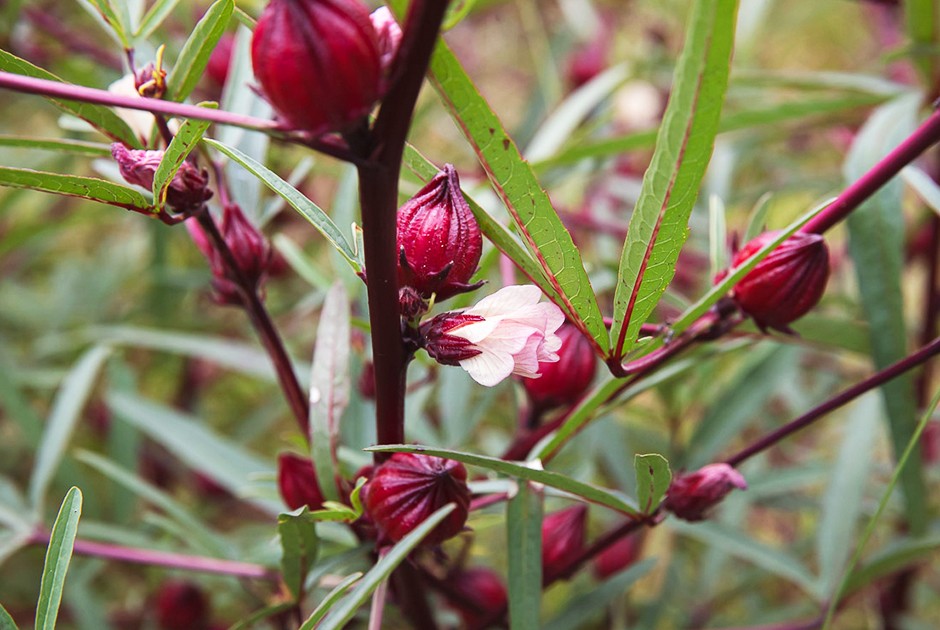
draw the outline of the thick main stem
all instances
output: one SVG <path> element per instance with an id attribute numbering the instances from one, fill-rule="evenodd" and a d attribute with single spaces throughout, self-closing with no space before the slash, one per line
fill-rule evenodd
<path id="1" fill-rule="evenodd" d="M 767 449 L 800 430 L 808 426 L 827 413 L 844 405 L 865 393 L 876 388 L 907 371 L 920 365 L 940 353 L 940 336 L 930 343 L 911 355 L 893 364 L 846 390 L 778 429 L 757 440 L 724 462 L 732 466 L 737 466 L 751 457 Z"/>

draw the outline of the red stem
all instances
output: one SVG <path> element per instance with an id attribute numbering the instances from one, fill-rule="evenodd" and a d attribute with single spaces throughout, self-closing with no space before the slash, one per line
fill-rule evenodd
<path id="1" fill-rule="evenodd" d="M 196 556 L 116 545 L 80 539 L 76 539 L 73 547 L 74 553 L 130 563 L 157 566 L 245 578 L 275 581 L 279 579 L 279 574 L 261 565 L 243 562 L 200 556 Z M 44 531 L 36 531 L 29 538 L 29 544 L 48 545 L 51 535 Z"/>
<path id="2" fill-rule="evenodd" d="M 940 140 L 940 111 L 934 111 L 913 133 L 865 174 L 841 193 L 835 201 L 801 228 L 802 232 L 822 234 L 849 215 L 853 211 L 932 145 Z"/>
<path id="3" fill-rule="evenodd" d="M 782 427 L 759 439 L 724 461 L 731 466 L 737 466 L 749 458 L 771 447 L 787 437 L 808 426 L 827 413 L 844 405 L 865 393 L 926 362 L 935 355 L 940 354 L 940 336 L 930 343 L 911 355 L 897 362 L 844 391 Z"/>

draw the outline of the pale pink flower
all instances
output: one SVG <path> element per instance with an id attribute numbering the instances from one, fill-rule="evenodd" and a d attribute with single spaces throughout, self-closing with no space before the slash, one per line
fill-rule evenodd
<path id="1" fill-rule="evenodd" d="M 494 386 L 512 374 L 530 378 L 538 378 L 539 363 L 557 362 L 562 340 L 555 334 L 566 319 L 558 307 L 548 302 L 540 302 L 541 290 L 532 285 L 506 287 L 482 300 L 471 308 L 461 312 L 443 313 L 422 326 L 425 350 L 440 363 L 461 366 L 477 382 L 486 386 Z"/>
<path id="2" fill-rule="evenodd" d="M 387 72 L 397 52 L 402 36 L 402 31 L 388 7 L 382 6 L 370 14 L 370 19 L 377 36 L 379 44 L 380 60 L 383 72 Z"/>

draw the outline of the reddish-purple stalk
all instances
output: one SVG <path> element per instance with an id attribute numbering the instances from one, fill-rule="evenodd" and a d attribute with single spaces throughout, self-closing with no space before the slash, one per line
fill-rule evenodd
<path id="1" fill-rule="evenodd" d="M 197 556 L 123 546 L 80 539 L 76 539 L 73 548 L 75 554 L 84 555 L 137 564 L 157 566 L 243 578 L 276 581 L 280 579 L 279 573 L 257 564 L 201 556 Z M 28 540 L 28 544 L 39 545 L 48 545 L 50 540 L 49 532 L 39 530 L 32 533 Z"/>
<path id="2" fill-rule="evenodd" d="M 734 455 L 723 461 L 729 465 L 736 466 L 753 456 L 767 449 L 800 430 L 808 426 L 824 415 L 844 405 L 865 393 L 878 387 L 905 372 L 927 362 L 930 359 L 940 353 L 940 336 L 919 350 L 847 389 L 778 429 L 758 439 Z"/>

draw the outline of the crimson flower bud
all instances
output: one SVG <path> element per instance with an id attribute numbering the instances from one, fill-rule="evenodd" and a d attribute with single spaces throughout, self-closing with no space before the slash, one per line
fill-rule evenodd
<path id="1" fill-rule="evenodd" d="M 174 177 L 167 191 L 166 201 L 168 205 L 180 212 L 191 211 L 198 208 L 211 198 L 213 193 L 208 187 L 208 171 L 198 169 L 188 162 L 184 162 Z M 128 183 L 152 190 L 155 173 L 164 155 L 164 151 L 129 150 L 122 143 L 113 143 L 111 147 L 112 155 L 118 164 L 121 175 Z"/>
<path id="2" fill-rule="evenodd" d="M 815 306 L 823 294 L 829 275 L 829 253 L 822 235 L 798 232 L 786 240 L 753 268 L 733 289 L 732 297 L 742 310 L 752 317 L 763 332 L 770 328 L 790 333 L 789 324 L 801 317 Z M 732 266 L 740 265 L 777 236 L 777 232 L 768 232 L 761 235 L 749 242 L 734 256 Z"/>
<path id="3" fill-rule="evenodd" d="M 162 630 L 207 630 L 209 623 L 209 601 L 204 591 L 192 583 L 183 581 L 168 581 L 162 585 L 156 597 L 155 609 L 158 627 Z"/>
<path id="4" fill-rule="evenodd" d="M 542 529 L 542 550 L 543 582 L 551 579 L 562 571 L 585 547 L 587 506 L 583 504 L 579 504 L 551 514 L 543 518 Z"/>
<path id="5" fill-rule="evenodd" d="M 210 55 L 206 68 L 206 74 L 210 80 L 216 87 L 220 87 L 224 86 L 228 76 L 235 43 L 235 36 L 231 33 L 225 33 L 221 37 Z"/>
<path id="6" fill-rule="evenodd" d="M 635 533 L 620 538 L 595 556 L 592 563 L 594 576 L 601 581 L 609 577 L 624 570 L 634 564 L 640 555 L 643 539 L 641 533 Z"/>
<path id="7" fill-rule="evenodd" d="M 693 473 L 681 475 L 673 479 L 664 502 L 664 508 L 682 519 L 689 521 L 699 521 L 706 519 L 706 512 L 720 501 L 735 488 L 746 489 L 747 483 L 741 474 L 728 464 L 718 463 L 707 465 Z"/>
<path id="8" fill-rule="evenodd" d="M 448 576 L 448 583 L 453 590 L 455 595 L 451 600 L 451 604 L 455 607 L 467 627 L 477 627 L 491 614 L 504 608 L 508 602 L 508 594 L 504 583 L 494 571 L 481 567 L 477 567 L 458 571 Z"/>
<path id="9" fill-rule="evenodd" d="M 295 510 L 303 506 L 307 506 L 313 510 L 319 509 L 324 500 L 319 488 L 317 476 L 311 460 L 286 451 L 278 456 L 278 484 L 281 495 L 284 501 L 291 510 Z"/>
<path id="10" fill-rule="evenodd" d="M 434 512 L 449 503 L 456 503 L 456 508 L 434 529 L 425 538 L 422 544 L 429 545 L 440 543 L 460 533 L 467 519 L 470 500 L 466 468 L 459 462 L 421 454 L 395 453 L 391 458 L 376 468 L 372 477 L 363 490 L 364 508 L 380 532 L 380 538 L 392 542 L 397 542 L 419 525 Z"/>
<path id="11" fill-rule="evenodd" d="M 482 238 L 479 227 L 461 191 L 458 177 L 453 165 L 447 165 L 412 198 L 399 209 L 397 217 L 397 236 L 399 252 L 399 285 L 411 287 L 427 300 L 435 293 L 437 301 L 478 288 L 482 283 L 469 285 L 468 281 L 476 270 L 482 253 Z"/>
<path id="12" fill-rule="evenodd" d="M 252 59 L 255 75 L 272 106 L 290 125 L 317 135 L 333 131 L 343 131 L 368 114 L 380 94 L 381 65 L 378 41 L 366 6 L 359 0 L 271 0 L 259 18 L 252 39 Z"/>
<path id="13" fill-rule="evenodd" d="M 606 69 L 608 62 L 609 42 L 607 36 L 600 36 L 579 46 L 570 55 L 567 62 L 566 73 L 569 84 L 575 88 L 582 86 Z"/>
<path id="14" fill-rule="evenodd" d="M 573 324 L 565 322 L 555 334 L 561 338 L 561 347 L 556 351 L 560 358 L 556 363 L 539 363 L 539 378 L 523 380 L 523 385 L 534 407 L 538 409 L 547 409 L 558 406 L 574 404 L 592 383 L 596 369 L 596 361 L 592 345 Z"/>

